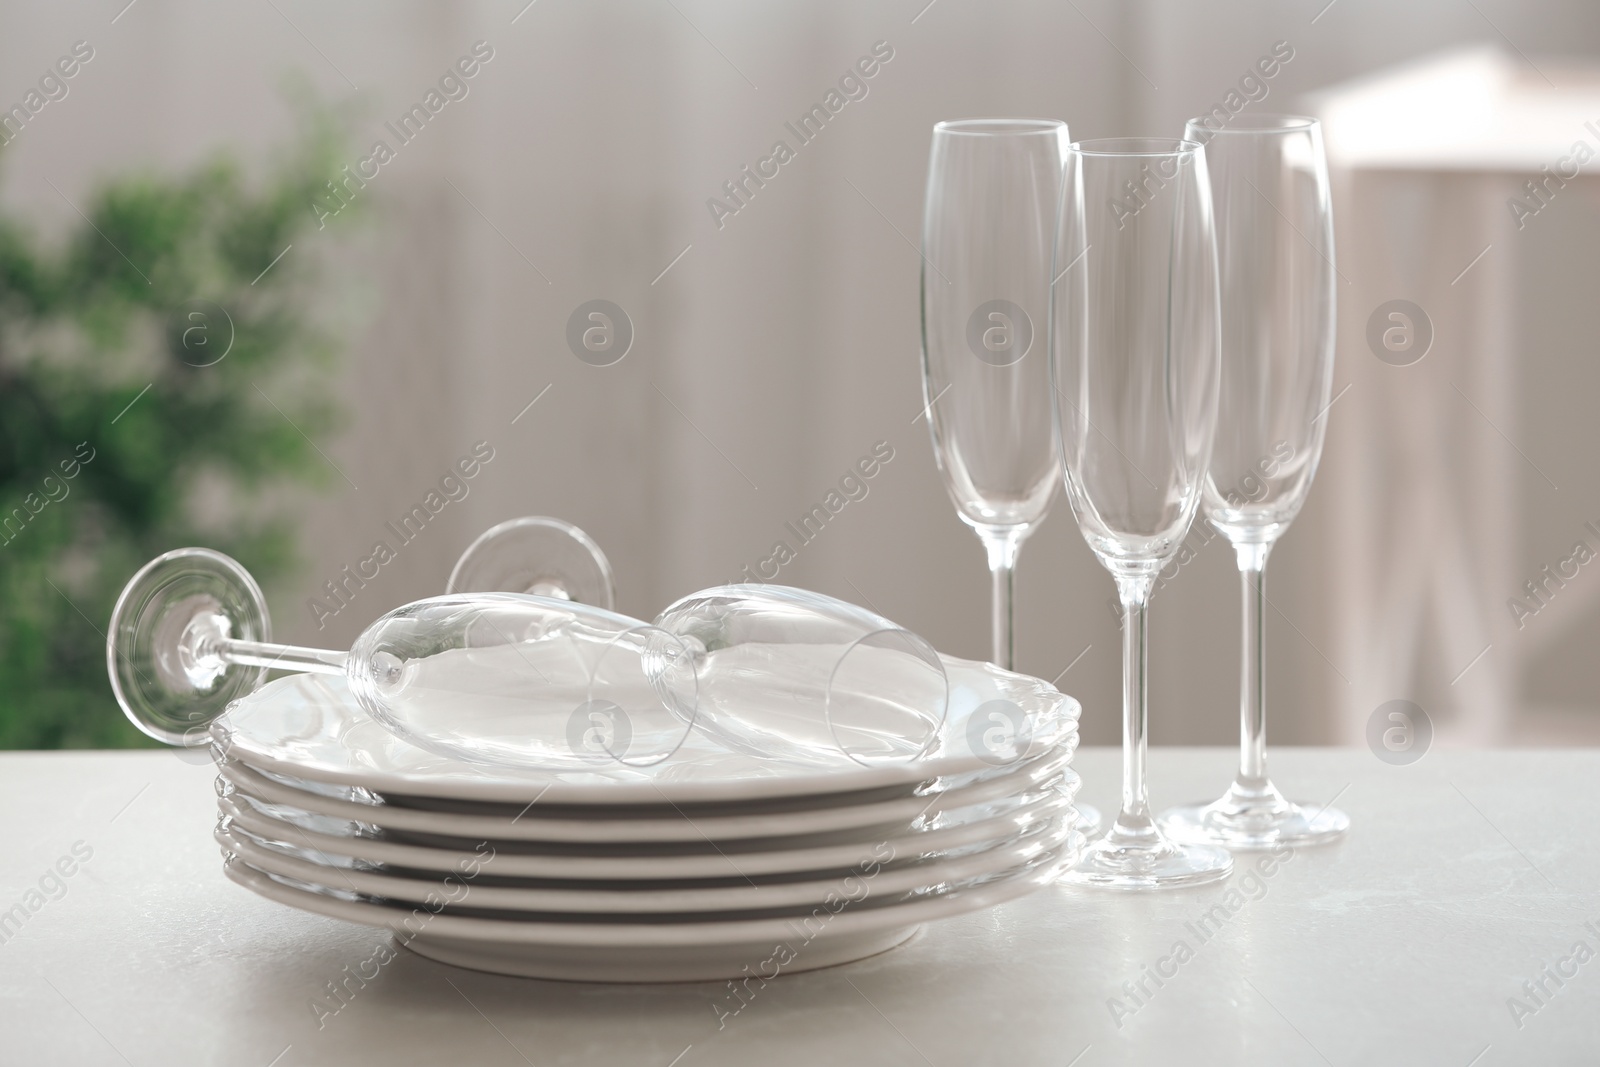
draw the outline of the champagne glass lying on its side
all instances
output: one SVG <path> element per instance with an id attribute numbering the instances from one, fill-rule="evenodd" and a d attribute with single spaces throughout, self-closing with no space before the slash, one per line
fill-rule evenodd
<path id="1" fill-rule="evenodd" d="M 615 591 L 611 565 L 599 546 L 583 529 L 562 520 L 543 516 L 527 516 L 500 523 L 484 532 L 462 553 L 454 567 L 446 591 L 450 593 L 493 592 L 524 592 L 584 603 L 610 610 L 614 607 Z M 142 721 L 130 713 L 139 729 L 158 739 L 191 747 L 205 744 L 209 724 L 240 692 L 218 690 L 211 701 L 198 701 L 185 713 L 187 741 L 170 735 L 170 725 Z M 234 605 L 240 625 L 249 627 L 255 611 L 249 602 L 260 601 L 258 590 Z"/>
<path id="2" fill-rule="evenodd" d="M 422 600 L 388 612 L 365 630 L 348 652 L 273 644 L 267 606 L 257 583 L 237 561 L 209 549 L 189 548 L 166 553 L 142 567 L 125 587 L 114 608 L 107 641 L 107 669 L 120 706 L 140 730 L 172 745 L 206 744 L 206 729 L 231 701 L 260 687 L 268 668 L 345 676 L 362 707 L 397 735 L 423 748 L 469 762 L 542 769 L 593 769 L 598 761 L 647 767 L 675 753 L 694 723 L 697 700 L 694 661 L 683 641 L 659 628 L 589 605 L 552 597 L 505 593 L 454 594 Z M 590 745 L 596 720 L 609 725 L 603 745 Z"/>
<path id="3" fill-rule="evenodd" d="M 679 600 L 656 617 L 655 625 L 683 640 L 692 649 L 697 671 L 701 722 L 726 745 L 755 754 L 827 763 L 850 761 L 867 766 L 909 762 L 924 756 L 940 739 L 950 700 L 950 686 L 941 658 L 926 640 L 861 607 L 811 591 L 776 585 L 736 584 L 707 589 Z"/>

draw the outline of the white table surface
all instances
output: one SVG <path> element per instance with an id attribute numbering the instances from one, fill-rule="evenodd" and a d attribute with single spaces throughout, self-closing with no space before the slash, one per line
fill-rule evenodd
<path id="1" fill-rule="evenodd" d="M 576 1064 L 700 1067 L 707 1064 L 899 1064 L 1094 1067 L 1105 1064 L 1402 1065 L 1594 1064 L 1600 1061 L 1600 957 L 1561 964 L 1580 940 L 1600 954 L 1600 751 L 1431 752 L 1411 767 L 1388 766 L 1364 750 L 1289 750 L 1274 753 L 1275 778 L 1304 797 L 1337 801 L 1354 819 L 1351 837 L 1333 849 L 1297 852 L 1201 938 L 1193 930 L 1227 892 L 1222 886 L 1157 895 L 1118 895 L 1053 887 L 996 909 L 929 925 L 905 946 L 859 964 L 778 978 L 719 1030 L 714 1006 L 728 996 L 726 985 L 600 986 L 513 979 L 449 968 L 403 952 L 320 1029 L 311 999 L 387 941 L 387 933 L 298 912 L 258 898 L 224 879 L 212 831 L 212 767 L 165 753 L 0 754 L 0 911 L 20 902 L 74 845 L 91 855 L 0 945 L 0 1063 L 33 1065 Z M 1155 749 L 1151 762 L 1156 803 L 1187 801 L 1221 789 L 1231 769 L 1232 750 Z M 1078 757 L 1088 799 L 1109 810 L 1117 792 L 1118 754 L 1091 748 Z M 1577 970 L 1519 1021 L 1507 1005 L 1547 964 Z M 1138 1006 L 1121 988 L 1161 962 L 1182 939 L 1193 953 Z M 1133 1011 L 1117 1021 L 1108 1002 L 1119 995 Z"/>

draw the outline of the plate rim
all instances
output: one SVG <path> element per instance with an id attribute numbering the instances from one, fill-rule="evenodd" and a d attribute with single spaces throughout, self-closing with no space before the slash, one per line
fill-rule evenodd
<path id="1" fill-rule="evenodd" d="M 937 792 L 929 799 L 922 793 L 858 805 L 759 814 L 690 816 L 665 803 L 662 817 L 581 820 L 543 815 L 533 804 L 515 819 L 434 811 L 330 797 L 269 779 L 245 760 L 234 760 L 219 766 L 219 776 L 240 792 L 255 799 L 297 806 L 309 812 L 407 832 L 545 842 L 577 842 L 738 841 L 865 828 L 1003 798 L 1066 772 L 1078 777 L 1071 767 L 1076 745 L 1062 744 L 1001 774 Z M 281 800 L 262 793 L 262 786 L 293 797 Z"/>
<path id="2" fill-rule="evenodd" d="M 599 924 L 534 922 L 433 914 L 424 908 L 397 912 L 409 916 L 424 914 L 423 930 L 411 937 L 426 937 L 428 932 L 458 940 L 482 940 L 553 946 L 665 948 L 754 943 L 791 936 L 799 918 L 772 918 L 669 924 Z M 845 906 L 827 915 L 823 931 L 807 941 L 824 936 L 846 937 L 883 929 L 915 925 L 993 906 L 1016 898 L 1054 881 L 1082 847 L 1070 837 L 1049 854 L 1015 871 L 1000 874 L 992 882 L 935 898 L 854 911 Z M 388 928 L 400 937 L 395 925 L 374 913 L 391 910 L 375 903 L 343 900 L 287 885 L 237 859 L 224 865 L 224 875 L 258 895 L 309 912 L 364 925 Z M 1071 834 L 1081 840 L 1082 834 L 1075 830 Z"/>
<path id="3" fill-rule="evenodd" d="M 237 749 L 248 756 L 247 762 L 280 773 L 329 784 L 356 785 L 379 792 L 493 802 L 522 803 L 549 796 L 549 802 L 588 805 L 718 801 L 813 796 L 895 785 L 910 785 L 942 777 L 993 769 L 1003 763 L 975 755 L 939 757 L 911 764 L 876 767 L 843 766 L 824 769 L 795 764 L 798 773 L 774 777 L 670 781 L 618 779 L 603 784 L 562 782 L 550 773 L 530 772 L 525 779 L 509 769 L 479 767 L 416 749 L 421 754 L 450 765 L 456 776 L 445 782 L 440 773 L 421 777 L 373 767 L 337 767 L 322 761 L 298 761 L 271 754 L 232 733 L 232 709 L 251 701 L 267 701 L 309 676 L 291 675 L 271 682 L 235 703 L 210 726 L 211 737 L 228 757 Z M 1059 729 L 1039 743 L 1043 751 L 1077 733 L 1082 704 L 1039 678 L 1002 669 L 983 661 L 940 655 L 947 668 L 1018 679 L 1025 685 L 1046 687 L 1059 702 L 1063 712 Z M 316 676 L 315 680 L 349 693 L 344 677 Z M 410 745 L 396 735 L 395 743 Z"/>
<path id="4" fill-rule="evenodd" d="M 485 910 L 566 912 L 573 914 L 639 915 L 754 910 L 749 904 L 717 904 L 719 897 L 735 900 L 752 890 L 740 885 L 675 889 L 668 885 L 642 884 L 636 888 L 600 889 L 563 889 L 499 886 L 474 886 L 477 893 L 526 894 L 536 900 L 558 896 L 574 898 L 574 904 L 529 903 L 479 904 Z M 350 891 L 387 899 L 394 903 L 426 904 L 425 895 L 443 885 L 444 873 L 434 880 L 369 870 L 327 867 L 305 859 L 279 853 L 233 831 L 217 830 L 213 835 L 220 845 L 255 870 L 343 892 L 333 881 L 342 879 Z M 902 873 L 903 877 L 888 884 L 902 887 L 883 891 L 897 894 L 932 888 L 945 882 L 969 880 L 1022 865 L 1030 856 L 1057 846 L 1077 831 L 1075 818 L 1061 816 L 1058 830 L 1047 825 L 1014 838 L 1001 839 L 981 852 L 916 861 L 893 871 L 886 869 L 873 877 Z M 853 874 L 762 886 L 753 891 L 787 893 L 793 898 L 765 905 L 771 907 L 821 906 L 829 892 L 842 891 L 844 881 Z M 623 905 L 659 899 L 665 893 L 705 895 L 700 903 L 633 911 L 628 906 L 596 907 L 597 900 Z M 416 897 L 401 896 L 393 890 L 416 893 Z"/>
<path id="5" fill-rule="evenodd" d="M 686 856 L 543 856 L 496 852 L 495 857 L 509 876 L 582 880 L 662 880 L 835 870 L 853 866 L 880 846 L 949 850 L 1015 835 L 1028 825 L 1054 817 L 1062 808 L 1073 810 L 1076 788 L 1058 797 L 1045 797 L 1010 812 L 939 830 L 906 832 L 879 842 L 867 841 L 756 853 L 740 853 L 737 864 L 720 851 Z M 314 851 L 365 861 L 449 874 L 464 863 L 483 862 L 482 853 L 450 850 L 428 845 L 339 836 L 302 828 L 224 796 L 217 799 L 220 817 L 230 817 L 253 834 L 289 844 L 298 836 Z M 251 822 L 267 823 L 264 829 L 251 826 Z"/>

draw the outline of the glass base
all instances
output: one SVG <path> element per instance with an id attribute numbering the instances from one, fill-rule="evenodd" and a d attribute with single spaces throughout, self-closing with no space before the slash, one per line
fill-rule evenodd
<path id="1" fill-rule="evenodd" d="M 209 743 L 208 726 L 236 699 L 254 691 L 265 678 L 266 668 L 226 663 L 213 653 L 216 641 L 228 638 L 249 641 L 271 641 L 270 617 L 261 589 L 247 571 L 229 556 L 204 548 L 186 548 L 165 553 L 143 566 L 128 582 L 114 606 L 107 636 L 107 666 L 113 692 L 126 717 L 142 732 L 169 745 L 193 747 Z"/>
<path id="2" fill-rule="evenodd" d="M 1064 884 L 1116 890 L 1161 890 L 1206 884 L 1227 878 L 1233 869 L 1233 859 L 1226 849 L 1205 844 L 1183 845 L 1167 840 L 1147 818 L 1142 825 L 1129 825 L 1121 815 L 1106 836 L 1090 844 L 1077 864 L 1063 873 L 1059 880 Z"/>
<path id="3" fill-rule="evenodd" d="M 1235 849 L 1269 849 L 1281 844 L 1302 847 L 1329 844 L 1341 839 L 1348 829 L 1350 820 L 1342 811 L 1329 807 L 1305 806 L 1286 800 L 1270 782 L 1257 789 L 1249 789 L 1236 782 L 1222 798 L 1209 804 L 1198 803 L 1169 809 L 1160 816 L 1159 826 L 1171 839 L 1182 842 L 1215 844 Z"/>
<path id="4" fill-rule="evenodd" d="M 1074 804 L 1078 817 L 1076 829 L 1086 837 L 1091 839 L 1099 835 L 1104 825 L 1104 820 L 1101 812 L 1094 806 L 1079 802 Z"/>
<path id="5" fill-rule="evenodd" d="M 615 582 L 609 561 L 596 542 L 578 527 L 559 519 L 533 516 L 506 521 L 485 532 L 466 549 L 454 567 L 447 586 L 449 593 L 492 592 L 526 593 L 569 600 L 613 611 L 615 602 Z"/>

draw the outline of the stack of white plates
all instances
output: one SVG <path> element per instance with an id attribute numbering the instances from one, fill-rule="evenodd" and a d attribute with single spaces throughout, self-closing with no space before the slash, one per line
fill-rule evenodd
<path id="1" fill-rule="evenodd" d="M 907 941 L 922 923 L 1010 900 L 1052 880 L 1084 846 L 1072 804 L 1079 781 L 1068 765 L 1076 744 L 1078 706 L 1043 682 L 980 664 L 946 658 L 952 701 L 937 745 L 917 763 L 865 767 L 845 759 L 829 767 L 730 752 L 697 727 L 672 758 L 649 768 L 614 764 L 591 771 L 517 774 L 431 754 L 396 737 L 360 710 L 342 679 L 307 675 L 281 678 L 235 704 L 213 727 L 220 770 L 218 830 L 229 877 L 265 897 L 320 914 L 391 929 L 402 945 L 424 956 L 465 967 L 534 977 L 600 981 L 681 981 L 788 973 L 860 959 Z"/>

